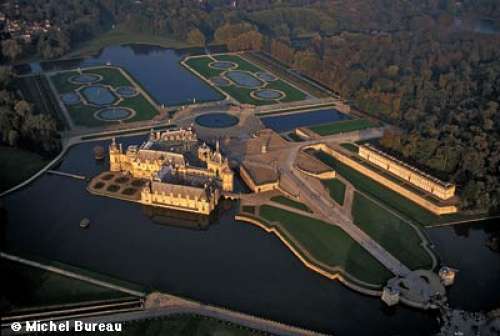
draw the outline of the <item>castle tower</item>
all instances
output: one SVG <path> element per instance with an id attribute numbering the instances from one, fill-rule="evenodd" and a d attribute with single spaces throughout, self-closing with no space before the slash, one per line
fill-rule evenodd
<path id="1" fill-rule="evenodd" d="M 121 154 L 122 156 L 121 146 L 117 145 L 115 137 L 112 137 L 112 142 L 109 147 L 110 172 L 111 171 L 121 171 Z"/>

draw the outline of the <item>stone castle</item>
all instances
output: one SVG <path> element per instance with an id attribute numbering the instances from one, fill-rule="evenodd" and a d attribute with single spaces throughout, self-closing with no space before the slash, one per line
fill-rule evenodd
<path id="1" fill-rule="evenodd" d="M 228 160 L 221 154 L 218 142 L 215 151 L 204 143 L 200 144 L 196 134 L 192 128 L 184 129 L 169 130 L 162 132 L 151 132 L 149 139 L 139 146 L 131 145 L 124 151 L 121 144 L 117 144 L 114 139 L 109 148 L 110 171 L 127 173 L 136 178 L 146 179 L 148 181 L 145 187 L 141 190 L 139 203 L 208 215 L 215 209 L 221 196 L 221 191 L 233 192 L 233 172 L 229 166 Z"/>

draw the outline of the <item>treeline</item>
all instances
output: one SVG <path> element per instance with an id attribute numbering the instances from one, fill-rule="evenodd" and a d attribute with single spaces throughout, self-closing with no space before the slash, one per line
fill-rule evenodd
<path id="1" fill-rule="evenodd" d="M 432 174 L 459 185 L 463 208 L 499 211 L 500 197 L 500 36 L 456 31 L 450 26 L 429 18 L 426 24 L 410 31 L 374 34 L 344 33 L 329 37 L 318 36 L 312 39 L 305 50 L 296 50 L 286 41 L 274 40 L 268 49 L 275 57 L 323 83 L 351 100 L 354 105 L 370 114 L 400 126 L 403 132 L 387 133 L 379 142 L 388 150 Z"/>
<path id="2" fill-rule="evenodd" d="M 26 33 L 31 34 L 31 41 L 27 42 L 15 33 L 6 35 L 0 46 L 0 62 L 11 62 L 23 56 L 37 55 L 42 58 L 49 59 L 60 57 L 69 51 L 75 44 L 93 37 L 101 33 L 112 25 L 113 21 L 99 0 L 6 0 L 1 9 L 9 20 L 14 20 L 20 23 L 22 35 Z M 31 31 L 30 26 L 35 22 L 44 22 L 46 19 L 51 23 L 46 32 Z"/>
<path id="3" fill-rule="evenodd" d="M 45 156 L 52 156 L 60 150 L 60 138 L 57 132 L 56 122 L 50 115 L 35 112 L 32 104 L 24 100 L 17 95 L 13 81 L 11 70 L 4 66 L 0 68 L 0 143 L 15 147 L 27 149 Z"/>

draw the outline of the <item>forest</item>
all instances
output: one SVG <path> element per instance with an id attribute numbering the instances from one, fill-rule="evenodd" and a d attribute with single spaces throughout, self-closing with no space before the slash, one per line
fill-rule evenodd
<path id="1" fill-rule="evenodd" d="M 496 0 L 345 0 L 337 1 L 315 0 L 147 0 L 31 0 L 8 0 L 4 6 L 5 14 L 28 20 L 49 18 L 57 28 L 40 36 L 30 45 L 13 46 L 18 42 L 2 41 L 0 61 L 5 63 L 30 54 L 43 58 L 59 57 L 78 44 L 116 27 L 127 31 L 169 37 L 186 41 L 193 45 L 225 44 L 229 50 L 258 50 L 269 53 L 281 62 L 314 79 L 345 97 L 360 111 L 398 126 L 398 131 L 387 132 L 379 143 L 388 151 L 445 180 L 455 182 L 459 187 L 463 209 L 498 211 L 500 205 L 500 3 Z M 29 9 L 17 13 L 13 3 L 21 3 Z"/>

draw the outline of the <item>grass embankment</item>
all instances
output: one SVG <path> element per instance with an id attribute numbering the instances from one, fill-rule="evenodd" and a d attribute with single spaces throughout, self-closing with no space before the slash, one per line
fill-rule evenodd
<path id="1" fill-rule="evenodd" d="M 158 36 L 147 34 L 132 33 L 122 29 L 116 28 L 118 29 L 111 30 L 93 39 L 80 44 L 68 54 L 64 57 L 78 57 L 95 54 L 107 46 L 127 44 L 142 44 L 158 46 L 166 48 L 181 48 L 192 47 L 184 41 L 180 41 L 173 38 Z"/>
<path id="2" fill-rule="evenodd" d="M 432 259 L 427 251 L 421 245 L 423 241 L 414 228 L 406 222 L 402 220 L 359 193 L 355 193 L 353 207 L 352 211 L 355 224 L 380 244 L 399 260 L 412 270 L 424 268 L 428 269 L 432 267 Z"/>
<path id="3" fill-rule="evenodd" d="M 115 121 L 103 121 L 95 118 L 94 113 L 104 107 L 98 107 L 81 104 L 67 106 L 68 111 L 75 124 L 82 126 L 92 127 L 115 124 Z M 124 98 L 117 106 L 131 108 L 136 112 L 133 117 L 123 122 L 132 122 L 152 119 L 157 113 L 156 109 L 146 98 L 141 92 L 140 94 L 134 97 Z M 108 67 L 90 69 L 82 71 L 85 73 L 99 74 L 104 78 L 96 84 L 101 85 L 109 85 L 116 89 L 122 86 L 132 86 L 139 90 L 140 88 L 135 85 L 124 76 L 119 69 Z M 78 74 L 78 71 L 69 71 L 67 72 L 62 72 L 52 76 L 51 79 L 59 94 L 63 94 L 73 92 L 84 85 L 74 85 L 68 81 L 69 78 Z"/>
<path id="4" fill-rule="evenodd" d="M 350 120 L 340 121 L 332 123 L 310 127 L 308 128 L 319 135 L 324 136 L 355 131 L 358 131 L 370 128 L 376 127 L 376 124 L 366 119 L 356 119 Z"/>
<path id="5" fill-rule="evenodd" d="M 271 198 L 271 202 L 272 201 L 291 207 L 295 208 L 299 210 L 311 213 L 313 212 L 304 204 L 283 196 L 275 196 Z"/>
<path id="6" fill-rule="evenodd" d="M 127 296 L 126 294 L 106 288 L 98 286 L 74 279 L 55 273 L 29 266 L 7 260 L 2 258 L 1 262 L 3 273 L 9 275 L 3 279 L 5 280 L 4 287 L 5 289 L 2 294 L 2 301 L 7 304 L 2 305 L 2 311 L 10 311 L 22 308 L 32 308 L 41 306 L 66 304 L 87 301 L 119 298 Z"/>
<path id="7" fill-rule="evenodd" d="M 42 168 L 49 162 L 49 159 L 43 157 L 38 154 L 22 149 L 4 146 L 0 146 L 0 191 L 4 191 L 24 181 L 33 175 Z"/>
<path id="8" fill-rule="evenodd" d="M 322 161 L 332 167 L 335 171 L 348 180 L 358 189 L 366 193 L 375 198 L 386 206 L 405 216 L 405 217 L 423 225 L 430 225 L 438 223 L 439 217 L 430 212 L 395 192 L 387 188 L 368 177 L 345 165 L 324 152 L 316 152 L 315 156 Z"/>
<path id="9" fill-rule="evenodd" d="M 322 184 L 328 188 L 329 192 L 331 198 L 340 205 L 344 204 L 345 193 L 346 187 L 342 182 L 337 179 L 331 179 L 327 180 L 322 180 Z"/>
<path id="10" fill-rule="evenodd" d="M 123 330 L 120 334 L 125 336 L 129 335 L 134 336 L 138 335 L 149 336 L 165 335 L 180 336 L 204 336 L 209 335 L 230 336 L 252 336 L 263 335 L 263 332 L 255 330 L 239 325 L 234 324 L 230 322 L 218 320 L 213 318 L 190 314 L 179 314 L 164 317 L 146 320 L 140 320 L 125 322 L 123 326 Z"/>
<path id="11" fill-rule="evenodd" d="M 330 267 L 339 267 L 348 274 L 360 280 L 371 284 L 380 285 L 385 284 L 388 279 L 393 275 L 386 269 L 363 248 L 353 240 L 342 230 L 336 226 L 311 218 L 270 206 L 265 205 L 260 208 L 260 215 L 266 222 L 262 223 L 271 227 L 275 227 L 287 237 L 290 237 L 290 244 L 295 245 L 292 240 L 296 241 L 311 255 L 318 261 Z M 304 255 L 307 260 L 309 258 Z"/>
<path id="12" fill-rule="evenodd" d="M 234 85 L 230 85 L 228 86 L 221 86 L 219 88 L 241 103 L 259 106 L 264 105 L 268 105 L 276 103 L 274 100 L 265 100 L 255 99 L 249 94 L 257 89 L 241 87 Z M 303 92 L 280 79 L 276 79 L 278 80 L 267 82 L 264 88 L 279 90 L 284 92 L 286 96 L 278 101 L 282 102 L 287 102 L 298 101 L 306 99 L 307 95 Z M 189 58 L 185 63 L 188 65 L 204 77 L 210 81 L 210 78 L 218 76 L 225 71 L 212 68 L 208 65 L 214 61 L 208 56 Z M 224 54 L 214 56 L 212 57 L 219 61 L 227 61 L 235 63 L 239 66 L 236 70 L 247 71 L 253 75 L 258 72 L 264 72 L 265 70 L 247 61 L 238 55 Z"/>

